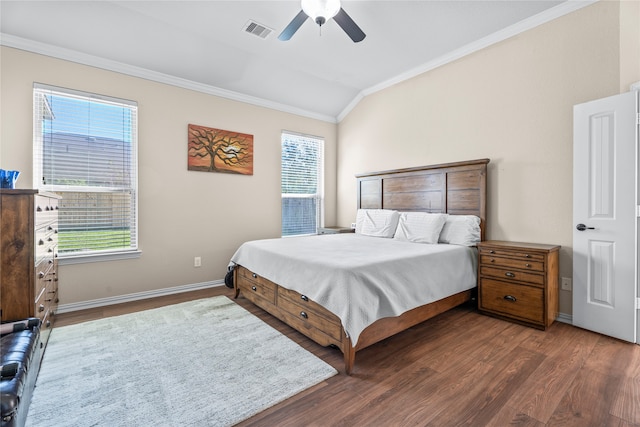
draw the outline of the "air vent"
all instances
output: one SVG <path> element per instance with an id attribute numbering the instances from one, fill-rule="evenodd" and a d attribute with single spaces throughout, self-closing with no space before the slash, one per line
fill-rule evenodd
<path id="1" fill-rule="evenodd" d="M 274 31 L 267 27 L 252 20 L 250 20 L 244 25 L 244 30 L 249 33 L 257 36 L 264 39 Z"/>

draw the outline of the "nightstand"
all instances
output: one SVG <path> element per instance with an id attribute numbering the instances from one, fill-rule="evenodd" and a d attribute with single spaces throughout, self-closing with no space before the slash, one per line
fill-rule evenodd
<path id="1" fill-rule="evenodd" d="M 340 227 L 334 226 L 332 227 L 320 227 L 318 230 L 318 234 L 332 234 L 347 233 L 351 233 L 355 232 L 355 230 L 349 227 Z"/>
<path id="2" fill-rule="evenodd" d="M 559 246 L 542 244 L 499 241 L 484 241 L 477 244 L 479 252 L 478 277 L 479 312 L 543 330 L 550 326 L 558 315 L 558 306 Z"/>

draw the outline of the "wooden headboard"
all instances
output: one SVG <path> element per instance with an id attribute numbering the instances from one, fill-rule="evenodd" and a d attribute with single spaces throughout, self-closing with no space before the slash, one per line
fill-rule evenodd
<path id="1" fill-rule="evenodd" d="M 423 211 L 435 213 L 447 213 L 455 215 L 475 215 L 481 218 L 482 241 L 484 239 L 486 220 L 486 180 L 488 159 L 475 160 L 401 169 L 357 174 L 357 209 L 391 209 L 401 211 Z"/>

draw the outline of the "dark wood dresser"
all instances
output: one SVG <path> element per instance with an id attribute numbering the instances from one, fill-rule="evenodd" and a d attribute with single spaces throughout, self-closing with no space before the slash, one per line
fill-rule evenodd
<path id="1" fill-rule="evenodd" d="M 498 317 L 544 330 L 552 324 L 558 315 L 559 246 L 540 244 L 498 241 L 485 241 L 477 244 L 479 251 L 478 276 L 479 312 Z"/>
<path id="2" fill-rule="evenodd" d="M 58 261 L 57 257 L 58 231 L 58 204 L 59 196 L 51 193 L 43 193 L 36 190 L 0 189 L 0 305 L 2 321 L 23 319 L 29 317 L 38 317 L 42 322 L 41 330 L 42 342 L 46 345 L 53 323 L 58 304 Z"/>

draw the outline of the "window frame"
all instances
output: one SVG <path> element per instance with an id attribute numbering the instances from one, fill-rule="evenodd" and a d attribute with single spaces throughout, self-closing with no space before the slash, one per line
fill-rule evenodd
<path id="1" fill-rule="evenodd" d="M 64 193 L 111 194 L 125 193 L 130 192 L 131 214 L 125 217 L 129 226 L 130 246 L 126 247 L 80 252 L 59 253 L 58 259 L 61 265 L 138 258 L 142 254 L 139 245 L 139 226 L 138 215 L 139 209 L 138 192 L 138 107 L 137 102 L 78 90 L 59 87 L 38 83 L 33 83 L 33 184 L 38 190 L 60 194 Z M 46 96 L 46 92 L 68 98 L 78 98 L 84 101 L 93 101 L 105 104 L 115 104 L 129 109 L 132 114 L 132 118 L 128 129 L 131 139 L 131 151 L 128 161 L 129 185 L 112 187 L 65 185 L 43 183 L 45 158 L 44 149 L 45 140 L 44 121 L 53 117 L 53 112 Z M 93 137 L 88 132 L 86 137 Z"/>
<path id="2" fill-rule="evenodd" d="M 281 237 L 285 238 L 289 237 L 306 236 L 318 234 L 320 228 L 324 227 L 325 205 L 324 185 L 325 141 L 324 137 L 283 130 L 281 134 L 281 182 L 283 175 L 283 161 L 282 163 L 283 146 L 286 137 L 313 140 L 319 144 L 319 149 L 320 159 L 318 160 L 317 179 L 317 189 L 316 193 L 283 193 L 281 183 Z M 316 199 L 316 227 L 315 232 L 311 233 L 290 234 L 284 235 L 284 227 L 282 227 L 284 220 L 284 215 L 283 202 L 285 198 L 303 198 Z"/>

